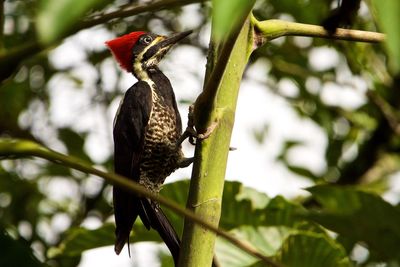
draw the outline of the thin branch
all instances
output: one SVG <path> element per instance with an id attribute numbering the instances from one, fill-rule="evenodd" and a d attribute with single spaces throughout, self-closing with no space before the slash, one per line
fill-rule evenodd
<path id="1" fill-rule="evenodd" d="M 45 159 L 55 163 L 81 171 L 85 173 L 92 174 L 103 178 L 108 182 L 125 188 L 130 191 L 158 202 L 169 208 L 178 214 L 184 216 L 206 228 L 216 233 L 244 251 L 268 264 L 272 266 L 282 266 L 262 254 L 254 247 L 251 244 L 245 243 L 237 239 L 228 233 L 200 218 L 191 211 L 182 207 L 176 203 L 166 198 L 152 192 L 148 190 L 139 184 L 125 177 L 112 173 L 108 173 L 95 168 L 77 158 L 70 156 L 51 150 L 31 141 L 16 139 L 4 139 L 0 139 L 0 159 L 15 157 L 24 157 L 33 156 Z"/>
<path id="2" fill-rule="evenodd" d="M 194 3 L 204 2 L 209 0 L 160 0 L 158 1 L 154 1 L 150 3 L 131 5 L 122 8 L 116 11 L 104 14 L 100 14 L 89 18 L 85 20 L 78 26 L 78 30 L 87 28 L 107 22 L 114 19 L 127 17 L 147 12 L 155 12 L 164 9 L 169 8 L 167 9 L 173 8 L 178 6 L 182 6 Z"/>
<path id="3" fill-rule="evenodd" d="M 398 113 L 395 110 L 389 103 L 385 101 L 385 99 L 373 91 L 369 90 L 367 93 L 368 98 L 378 107 L 382 114 L 388 122 L 388 123 L 392 130 L 395 134 L 400 136 L 400 117 Z"/>
<path id="4" fill-rule="evenodd" d="M 385 35 L 381 33 L 365 31 L 338 28 L 335 33 L 331 34 L 321 26 L 299 23 L 277 20 L 272 20 L 258 21 L 253 15 L 252 22 L 254 24 L 256 33 L 258 34 L 259 38 L 256 42 L 257 47 L 261 46 L 264 43 L 283 36 L 297 36 L 314 37 L 330 39 L 376 43 L 385 41 Z"/>

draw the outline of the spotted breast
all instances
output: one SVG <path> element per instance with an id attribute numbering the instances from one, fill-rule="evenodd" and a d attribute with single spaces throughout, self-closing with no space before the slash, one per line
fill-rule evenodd
<path id="1" fill-rule="evenodd" d="M 181 133 L 176 127 L 177 123 L 176 113 L 170 106 L 165 103 L 165 100 L 162 95 L 157 94 L 155 84 L 151 85 L 152 95 L 152 107 L 148 124 L 145 133 L 144 148 L 140 166 L 140 178 L 139 182 L 150 190 L 158 192 L 160 190 L 165 178 L 178 168 L 178 162 L 183 156 L 181 149 L 176 147 L 176 142 Z"/>

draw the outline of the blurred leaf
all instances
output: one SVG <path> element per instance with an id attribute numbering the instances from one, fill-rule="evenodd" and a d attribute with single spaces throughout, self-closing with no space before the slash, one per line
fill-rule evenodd
<path id="1" fill-rule="evenodd" d="M 91 160 L 84 150 L 85 136 L 85 135 L 82 136 L 77 133 L 71 129 L 69 128 L 62 128 L 60 129 L 59 130 L 59 137 L 64 143 L 67 147 L 69 155 L 77 157 L 88 162 L 91 162 Z"/>
<path id="2" fill-rule="evenodd" d="M 161 267 L 175 267 L 173 259 L 170 253 L 165 251 L 164 249 L 159 249 L 158 252 L 158 257 L 161 264 Z"/>
<path id="3" fill-rule="evenodd" d="M 32 225 L 36 224 L 39 218 L 37 208 L 39 204 L 45 197 L 38 189 L 38 185 L 35 180 L 30 180 L 24 179 L 13 172 L 8 172 L 0 167 L 0 192 L 10 197 L 10 203 L 5 207 L 0 207 L 1 222 L 6 225 L 16 225 L 20 221 L 25 220 L 29 221 Z"/>
<path id="4" fill-rule="evenodd" d="M 68 230 L 62 243 L 57 247 L 51 248 L 48 252 L 48 258 L 67 257 L 73 257 L 81 255 L 83 251 L 94 248 L 113 244 L 114 240 L 114 234 L 115 226 L 112 224 L 105 224 L 99 228 L 94 230 L 90 230 L 83 228 L 75 228 Z"/>
<path id="5" fill-rule="evenodd" d="M 301 232 L 291 235 L 285 240 L 279 253 L 278 260 L 286 266 L 295 267 L 338 267 L 353 266 L 348 258 L 344 249 L 341 245 L 336 242 L 326 234 L 309 232 Z"/>
<path id="6" fill-rule="evenodd" d="M 61 165 L 55 164 L 48 164 L 48 166 L 43 170 L 44 172 L 43 174 L 47 176 L 62 176 L 66 177 L 71 175 L 71 169 Z"/>
<path id="7" fill-rule="evenodd" d="M 342 235 L 354 242 L 361 242 L 366 243 L 373 259 L 380 260 L 385 260 L 400 259 L 399 251 L 400 245 L 400 209 L 391 205 L 378 196 L 372 193 L 361 191 L 351 187 L 341 187 L 329 185 L 322 185 L 313 187 L 308 189 L 322 206 L 322 211 L 318 212 L 313 212 L 308 215 L 309 218 L 319 223 L 325 227 Z"/>
<path id="8" fill-rule="evenodd" d="M 312 180 L 314 181 L 318 181 L 320 178 L 312 173 L 311 171 L 303 167 L 299 166 L 291 165 L 290 164 L 286 166 L 290 171 L 296 174 Z"/>
<path id="9" fill-rule="evenodd" d="M 344 140 L 343 139 L 331 138 L 328 141 L 328 145 L 326 150 L 325 155 L 328 166 L 338 166 L 338 163 L 343 153 Z"/>
<path id="10" fill-rule="evenodd" d="M 299 224 L 296 228 L 269 226 L 271 227 L 259 227 L 245 226 L 233 229 L 230 233 L 241 240 L 252 244 L 265 255 L 274 258 L 286 266 L 295 267 L 348 266 L 352 266 L 342 246 L 334 240 L 320 227 L 307 223 Z M 250 266 L 254 267 L 265 266 L 265 263 L 258 262 L 256 259 L 235 247 L 224 239 L 218 238 L 216 246 L 217 257 L 222 266 L 237 267 L 241 267 Z"/>
<path id="11" fill-rule="evenodd" d="M 265 139 L 268 134 L 269 130 L 269 125 L 267 124 L 265 124 L 261 127 L 253 130 L 253 135 L 255 139 L 259 144 L 263 144 Z"/>
<path id="12" fill-rule="evenodd" d="M 115 230 L 115 224 L 107 223 L 97 229 L 93 230 L 82 228 L 75 228 L 71 229 L 67 232 L 63 241 L 58 247 L 51 248 L 48 253 L 50 258 L 64 258 L 73 257 L 81 255 L 84 251 L 98 247 L 114 245 L 115 238 L 114 234 Z M 148 241 L 162 242 L 156 231 L 153 230 L 149 231 L 139 222 L 134 224 L 134 226 L 130 236 L 130 242 L 132 243 Z"/>
<path id="13" fill-rule="evenodd" d="M 241 26 L 237 24 L 242 23 L 243 17 L 247 15 L 251 9 L 254 4 L 254 0 L 249 0 L 245 1 L 239 0 L 213 0 L 213 21 L 212 25 L 214 28 L 216 38 L 223 39 L 227 37 L 233 29 L 239 26 Z"/>
<path id="14" fill-rule="evenodd" d="M 242 201 L 249 200 L 251 203 L 252 207 L 259 209 L 265 208 L 270 201 L 271 199 L 264 193 L 258 191 L 253 188 L 248 187 L 244 186 L 239 182 L 226 182 L 229 183 L 228 187 L 231 188 L 231 192 L 235 192 L 236 196 L 235 199 L 238 201 Z M 223 197 L 223 202 L 228 202 L 230 197 L 227 193 L 227 189 L 225 186 L 224 190 L 224 194 L 228 197 L 224 198 Z M 240 190 L 237 192 L 236 194 L 236 190 Z"/>
<path id="15" fill-rule="evenodd" d="M 280 225 L 291 226 L 301 221 L 300 215 L 306 210 L 300 206 L 290 202 L 280 196 L 271 199 L 265 194 L 254 189 L 243 186 L 241 183 L 237 182 L 226 181 L 224 187 L 224 192 L 222 202 L 222 212 L 220 222 L 220 226 L 227 230 L 239 227 L 245 225 L 259 226 L 272 225 Z M 188 179 L 164 185 L 161 194 L 166 197 L 182 205 L 186 205 L 186 200 L 189 183 Z M 183 219 L 173 212 L 164 208 L 164 211 L 176 229 L 179 234 L 183 227 Z"/>
<path id="16" fill-rule="evenodd" d="M 28 266 L 33 267 L 46 266 L 40 262 L 33 254 L 28 244 L 24 244 L 21 240 L 15 240 L 6 232 L 4 228 L 0 227 L 0 245 L 1 251 L 0 262 L 0 266 L 9 267 L 15 267 Z"/>
<path id="17" fill-rule="evenodd" d="M 26 78 L 18 83 L 14 83 L 10 82 L 1 84 L 0 93 L 0 135 L 11 135 L 15 137 L 30 139 L 34 139 L 28 130 L 24 130 L 20 128 L 18 121 L 19 116 L 28 106 L 33 94 L 29 87 L 28 72 L 27 68 L 23 68 L 20 72 L 25 72 Z"/>
<path id="18" fill-rule="evenodd" d="M 282 0 L 272 0 L 268 1 L 265 1 L 275 9 L 275 14 L 289 14 L 294 17 L 296 21 L 303 22 L 303 23 L 320 24 L 323 18 L 327 15 L 329 10 L 329 6 L 328 1 L 312 0 L 304 1 Z"/>
<path id="19" fill-rule="evenodd" d="M 388 51 L 389 57 L 389 61 L 394 72 L 398 74 L 400 70 L 400 27 L 397 25 L 400 25 L 400 17 L 398 13 L 400 9 L 400 1 L 396 0 L 384 0 L 386 1 L 373 0 L 372 3 L 377 12 L 378 22 L 381 28 L 387 35 L 387 39 L 386 43 Z"/>
<path id="20" fill-rule="evenodd" d="M 103 7 L 108 3 L 112 1 L 108 0 L 88 0 L 84 1 L 76 0 L 60 0 L 56 1 L 48 0 L 41 0 L 36 25 L 39 39 L 42 44 L 51 44 L 63 37 L 81 20 L 88 11 Z"/>
<path id="21" fill-rule="evenodd" d="M 276 254 L 285 239 L 289 236 L 291 229 L 286 227 L 259 227 L 243 226 L 230 231 L 231 234 L 243 241 L 249 242 L 267 256 L 272 256 Z M 242 267 L 251 265 L 257 262 L 257 259 L 244 252 L 222 238 L 217 238 L 216 247 L 217 258 L 222 266 L 237 267 Z"/>

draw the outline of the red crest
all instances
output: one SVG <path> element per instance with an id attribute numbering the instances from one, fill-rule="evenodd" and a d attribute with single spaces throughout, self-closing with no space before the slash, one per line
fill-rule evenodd
<path id="1" fill-rule="evenodd" d="M 105 43 L 111 51 L 113 55 L 122 68 L 129 72 L 132 72 L 133 57 L 132 53 L 132 49 L 142 34 L 147 33 L 142 31 L 138 31 L 136 32 L 132 32 L 130 33 L 105 42 Z"/>

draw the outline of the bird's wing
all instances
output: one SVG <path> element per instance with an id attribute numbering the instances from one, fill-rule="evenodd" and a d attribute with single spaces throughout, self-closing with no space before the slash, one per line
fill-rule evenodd
<path id="1" fill-rule="evenodd" d="M 135 181 L 139 181 L 140 175 L 139 164 L 143 149 L 145 130 L 148 123 L 152 104 L 150 85 L 144 82 L 139 82 L 134 85 L 126 92 L 116 117 L 113 134 L 114 138 L 114 164 L 116 173 L 129 178 Z M 128 240 L 132 226 L 138 215 L 141 209 L 140 202 L 135 195 L 117 186 L 113 186 L 113 196 L 114 210 L 116 225 L 116 237 L 115 250 L 118 255 Z"/>

